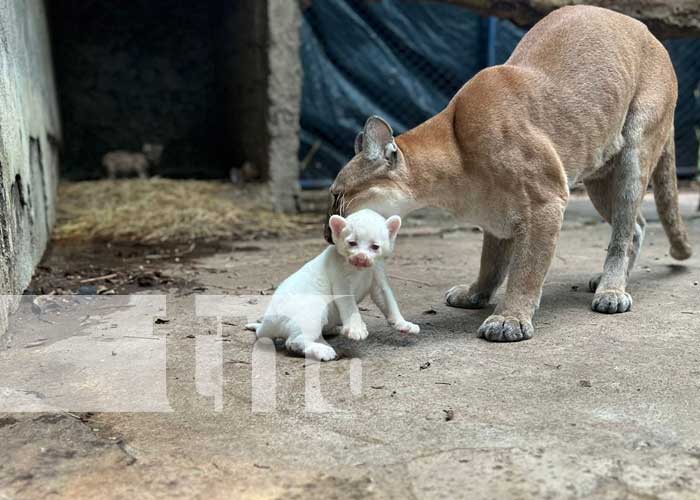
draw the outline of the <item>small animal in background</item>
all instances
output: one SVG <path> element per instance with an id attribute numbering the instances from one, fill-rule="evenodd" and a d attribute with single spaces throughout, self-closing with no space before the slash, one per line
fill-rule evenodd
<path id="1" fill-rule="evenodd" d="M 229 173 L 231 182 L 236 185 L 241 185 L 252 181 L 257 180 L 261 177 L 260 171 L 252 162 L 246 161 L 240 168 L 231 168 Z"/>
<path id="2" fill-rule="evenodd" d="M 157 166 L 160 162 L 164 147 L 160 144 L 145 143 L 142 148 L 142 152 L 133 152 L 122 150 L 111 151 L 105 154 L 102 159 L 102 164 L 106 171 L 109 179 L 115 179 L 119 176 L 130 176 L 135 174 L 144 179 L 148 177 L 150 167 Z"/>
<path id="3" fill-rule="evenodd" d="M 229 178 L 234 185 L 242 185 L 247 183 L 261 180 L 263 176 L 259 168 L 252 161 L 246 161 L 239 167 L 232 167 L 229 172 Z M 312 146 L 300 164 L 300 171 L 304 170 L 308 167 L 315 156 L 318 152 L 321 146 L 321 141 L 316 141 Z"/>
<path id="4" fill-rule="evenodd" d="M 259 338 L 285 338 L 288 351 L 321 361 L 328 361 L 337 358 L 336 351 L 323 341 L 323 333 L 341 333 L 355 340 L 364 340 L 368 335 L 367 328 L 359 313 L 358 304 L 369 294 L 394 329 L 403 333 L 419 333 L 419 326 L 404 320 L 384 271 L 383 261 L 392 254 L 401 223 L 399 215 L 385 219 L 373 210 L 361 210 L 345 218 L 334 214 L 329 220 L 334 244 L 329 246 L 320 254 L 283 282 L 276 291 L 260 323 L 246 324 L 246 329 L 255 331 Z"/>

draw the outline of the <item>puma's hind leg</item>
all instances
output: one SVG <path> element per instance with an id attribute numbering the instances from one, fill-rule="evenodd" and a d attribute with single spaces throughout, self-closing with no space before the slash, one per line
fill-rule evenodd
<path id="1" fill-rule="evenodd" d="M 623 313 L 630 310 L 633 303 L 631 295 L 626 290 L 628 277 L 639 254 L 644 237 L 646 222 L 640 212 L 641 202 L 648 183 L 648 176 L 640 159 L 640 150 L 636 143 L 632 142 L 625 145 L 622 151 L 614 158 L 610 175 L 606 179 L 585 182 L 590 197 L 598 212 L 612 225 L 612 233 L 602 275 L 590 281 L 589 288 L 595 292 L 592 307 L 594 311 L 602 313 Z"/>
<path id="2" fill-rule="evenodd" d="M 586 181 L 585 184 L 590 198 L 593 204 L 596 209 L 606 222 L 610 223 L 611 219 L 610 214 L 611 210 L 608 195 L 608 191 L 609 181 L 607 179 L 600 181 Z M 628 277 L 634 267 L 637 258 L 640 254 L 645 235 L 646 225 L 646 221 L 640 210 L 637 215 L 632 243 L 629 248 L 629 258 L 627 270 Z M 595 293 L 602 277 L 602 272 L 592 277 L 589 281 L 588 286 L 590 292 Z"/>
<path id="3" fill-rule="evenodd" d="M 454 286 L 446 292 L 446 302 L 448 306 L 470 309 L 479 309 L 487 306 L 492 296 L 505 279 L 508 272 L 512 251 L 512 241 L 499 239 L 487 232 L 484 232 L 484 237 L 479 275 L 476 281 L 471 286 L 463 285 Z"/>
<path id="4" fill-rule="evenodd" d="M 640 213 L 637 217 L 637 221 L 635 225 L 635 230 L 632 242 L 629 251 L 629 261 L 627 269 L 628 278 L 634 267 L 637 258 L 640 254 L 645 235 L 646 225 L 646 220 Z M 602 273 L 594 276 L 589 280 L 588 286 L 590 292 L 595 293 L 602 277 Z"/>

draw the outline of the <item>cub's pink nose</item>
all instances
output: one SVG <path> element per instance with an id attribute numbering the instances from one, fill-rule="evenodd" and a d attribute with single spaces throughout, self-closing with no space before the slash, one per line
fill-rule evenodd
<path id="1" fill-rule="evenodd" d="M 349 260 L 351 264 L 357 267 L 363 268 L 372 267 L 372 261 L 366 254 L 360 253 L 352 256 Z"/>

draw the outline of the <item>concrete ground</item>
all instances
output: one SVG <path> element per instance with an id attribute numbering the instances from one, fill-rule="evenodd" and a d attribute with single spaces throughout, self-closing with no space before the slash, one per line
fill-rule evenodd
<path id="1" fill-rule="evenodd" d="M 491 312 L 450 309 L 443 304 L 443 292 L 454 284 L 471 282 L 477 271 L 482 234 L 430 213 L 407 228 L 388 267 L 404 316 L 422 327 L 419 335 L 393 333 L 370 303 L 364 313 L 371 337 L 360 343 L 337 337 L 328 340 L 343 355 L 340 360 L 320 365 L 287 355 L 281 347 L 271 359 L 265 348 L 253 350 L 254 337 L 241 329 L 244 319 L 196 316 L 195 304 L 204 294 L 246 295 L 245 304 L 252 303 L 324 247 L 321 238 L 263 242 L 235 252 L 223 252 L 186 262 L 169 261 L 162 266 L 171 274 L 195 276 L 198 284 L 168 292 L 165 312 L 155 297 L 146 324 L 129 320 L 130 298 L 114 297 L 101 316 L 94 304 L 71 304 L 81 320 L 67 325 L 49 313 L 7 338 L 0 357 L 4 409 L 0 419 L 0 498 L 456 498 L 479 499 L 529 498 L 698 499 L 700 477 L 700 219 L 693 215 L 698 195 L 688 194 L 682 200 L 697 255 L 680 264 L 667 257 L 668 244 L 650 201 L 647 239 L 629 288 L 635 300 L 631 313 L 608 316 L 591 312 L 587 280 L 602 269 L 609 232 L 585 199 L 573 199 L 535 322 L 535 338 L 517 344 L 493 344 L 476 338 L 477 327 Z M 276 362 L 276 383 L 253 362 L 255 356 Z M 10 403 L 42 413 L 11 413 Z M 218 385 L 217 354 L 223 362 Z"/>

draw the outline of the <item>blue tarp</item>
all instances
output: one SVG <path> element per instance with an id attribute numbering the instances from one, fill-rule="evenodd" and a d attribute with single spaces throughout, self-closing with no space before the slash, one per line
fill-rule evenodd
<path id="1" fill-rule="evenodd" d="M 463 8 L 436 2 L 415 2 L 404 0 L 384 0 L 380 2 L 361 0 L 321 0 L 313 2 L 304 12 L 302 31 L 302 60 L 305 74 L 302 107 L 301 157 L 318 141 L 321 146 L 312 163 L 302 174 L 302 183 L 308 185 L 328 183 L 351 156 L 355 136 L 369 115 L 377 114 L 387 119 L 397 133 L 412 128 L 441 110 L 458 89 L 478 71 L 490 64 L 500 64 L 506 60 L 524 32 L 507 21 L 487 20 Z M 692 123 L 700 123 L 700 118 L 693 102 L 692 90 L 700 79 L 700 41 L 674 41 L 668 45 L 678 71 L 681 93 L 677 117 L 678 165 L 694 164 L 697 151 Z"/>
<path id="2" fill-rule="evenodd" d="M 305 74 L 302 104 L 302 158 L 314 142 L 321 141 L 321 148 L 311 166 L 302 176 L 306 179 L 332 178 L 351 155 L 355 136 L 369 115 L 377 114 L 388 120 L 397 132 L 402 132 L 418 124 L 442 109 L 457 90 L 486 63 L 486 24 L 482 18 L 465 9 L 438 3 L 417 3 L 400 0 L 386 0 L 375 3 L 360 1 L 325 0 L 315 2 L 305 11 L 302 29 L 302 60 Z"/>

